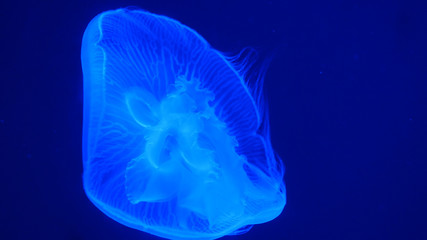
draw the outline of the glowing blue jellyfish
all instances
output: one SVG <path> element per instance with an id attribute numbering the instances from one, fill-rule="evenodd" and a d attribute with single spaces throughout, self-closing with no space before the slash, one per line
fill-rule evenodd
<path id="1" fill-rule="evenodd" d="M 82 45 L 82 63 L 84 76 L 83 175 L 84 188 L 88 197 L 100 210 L 113 219 L 127 226 L 165 238 L 178 239 L 213 239 L 232 234 L 240 234 L 248 231 L 252 225 L 267 222 L 278 216 L 283 209 L 286 201 L 282 164 L 272 149 L 269 138 L 268 118 L 259 99 L 243 80 L 243 74 L 193 30 L 172 19 L 139 10 L 120 9 L 103 13 L 92 19 L 85 32 Z"/>

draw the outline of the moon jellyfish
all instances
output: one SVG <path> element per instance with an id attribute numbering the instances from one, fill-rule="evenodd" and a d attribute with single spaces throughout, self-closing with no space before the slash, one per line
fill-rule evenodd
<path id="1" fill-rule="evenodd" d="M 286 202 L 282 162 L 272 149 L 269 133 L 268 115 L 262 100 L 260 86 L 250 87 L 244 79 L 245 73 L 232 61 L 213 48 L 195 31 L 172 19 L 140 10 L 120 9 L 101 13 L 90 22 L 84 33 L 81 55 L 84 80 L 83 149 L 83 184 L 86 193 L 91 202 L 105 214 L 123 225 L 165 238 L 176 239 L 214 239 L 227 235 L 246 233 L 254 225 L 272 220 L 282 212 Z"/>

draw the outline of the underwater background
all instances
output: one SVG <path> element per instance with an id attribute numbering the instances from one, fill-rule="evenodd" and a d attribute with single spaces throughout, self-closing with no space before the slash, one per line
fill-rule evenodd
<path id="1" fill-rule="evenodd" d="M 234 56 L 246 47 L 253 47 L 260 55 L 254 66 L 261 66 L 264 59 L 273 56 L 265 77 L 264 93 L 269 105 L 272 145 L 284 161 L 287 204 L 281 215 L 273 221 L 255 226 L 245 235 L 223 237 L 226 239 L 427 239 L 427 50 L 426 7 L 419 1 L 350 1 L 331 3 L 288 1 L 70 1 L 1 1 L 0 88 L 0 239 L 160 239 L 154 236 L 121 225 L 106 216 L 87 199 L 82 186 L 82 128 L 83 82 L 80 58 L 81 39 L 86 26 L 93 17 L 102 11 L 132 6 L 175 19 L 195 30 L 216 49 Z"/>

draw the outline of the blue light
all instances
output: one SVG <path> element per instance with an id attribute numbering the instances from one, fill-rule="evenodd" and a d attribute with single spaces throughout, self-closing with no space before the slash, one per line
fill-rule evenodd
<path id="1" fill-rule="evenodd" d="M 237 71 L 229 61 L 193 30 L 172 19 L 139 10 L 118 9 L 101 13 L 90 22 L 84 34 L 82 46 L 82 64 L 84 76 L 83 163 L 84 169 L 83 178 L 84 188 L 88 197 L 100 210 L 113 219 L 127 226 L 165 238 L 180 239 L 213 239 L 232 234 L 241 234 L 249 231 L 252 225 L 270 221 L 282 212 L 286 201 L 282 162 L 272 149 L 269 135 L 268 116 L 261 99 L 260 86 L 250 89 L 243 79 L 244 73 Z M 262 78 L 257 83 L 262 84 Z"/>

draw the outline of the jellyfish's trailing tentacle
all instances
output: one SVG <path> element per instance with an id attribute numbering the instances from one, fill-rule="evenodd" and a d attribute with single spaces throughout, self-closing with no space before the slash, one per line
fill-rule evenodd
<path id="1" fill-rule="evenodd" d="M 162 237 L 174 239 L 213 239 L 232 234 L 241 234 L 249 231 L 252 225 L 272 220 L 282 212 L 286 200 L 281 161 L 275 155 L 269 139 L 268 115 L 261 104 L 259 86 L 249 90 L 241 69 L 236 70 L 230 62 L 193 30 L 172 19 L 139 10 L 121 9 L 102 13 L 92 20 L 85 32 L 82 45 L 82 63 L 84 76 L 83 179 L 85 191 L 90 200 L 104 213 L 124 225 Z"/>

